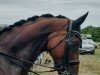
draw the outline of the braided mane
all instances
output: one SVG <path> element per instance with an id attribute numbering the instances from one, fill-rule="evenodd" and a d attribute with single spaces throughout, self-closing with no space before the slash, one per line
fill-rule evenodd
<path id="1" fill-rule="evenodd" d="M 51 14 L 43 14 L 39 17 L 45 17 L 50 18 L 51 16 L 51 18 L 55 17 Z"/>
<path id="2" fill-rule="evenodd" d="M 66 18 L 66 17 L 62 15 L 57 15 L 59 16 L 55 16 L 55 18 Z"/>
<path id="3" fill-rule="evenodd" d="M 26 22 L 33 21 L 37 20 L 37 19 L 42 17 L 51 18 L 66 18 L 66 17 L 61 15 L 57 16 L 53 16 L 52 14 L 43 14 L 40 16 L 36 15 L 32 17 L 30 17 L 26 20 L 22 19 L 23 20 L 18 21 L 13 24 L 6 27 L 2 30 L 0 31 L 0 35 L 5 32 L 10 31 L 11 31 L 13 27 L 24 25 Z"/>

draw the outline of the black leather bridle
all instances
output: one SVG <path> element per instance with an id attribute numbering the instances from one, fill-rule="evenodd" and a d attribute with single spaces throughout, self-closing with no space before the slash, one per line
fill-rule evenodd
<path id="1" fill-rule="evenodd" d="M 56 71 L 60 70 L 58 71 L 66 70 L 68 68 L 68 64 L 67 66 L 66 63 L 71 65 L 75 65 L 79 64 L 79 60 L 68 60 L 68 56 L 65 56 L 71 54 L 69 52 L 65 50 L 64 55 L 60 61 L 60 62 L 55 63 L 55 67 L 47 67 L 49 68 L 56 69 L 52 71 Z M 40 75 L 38 73 L 33 71 L 29 69 L 24 65 L 22 64 L 30 65 L 34 63 L 32 62 L 31 62 L 18 58 L 7 54 L 2 52 L 0 52 L 0 56 L 1 55 L 7 59 L 11 62 L 22 68 L 22 69 L 27 71 L 30 72 L 35 73 L 33 74 Z M 73 34 L 77 36 L 81 39 L 80 33 L 77 31 L 73 31 L 72 29 L 72 25 L 73 21 L 71 19 L 70 21 L 69 27 L 68 34 L 64 34 L 66 35 L 61 39 L 59 43 L 51 49 L 49 51 L 54 49 L 54 48 L 58 46 L 58 44 L 60 44 L 64 39 L 68 39 L 68 45 L 66 45 L 66 49 L 67 48 L 71 51 L 75 50 L 71 48 L 73 47 L 71 47 L 73 44 L 72 38 L 71 40 Z M 78 45 L 81 45 L 81 41 L 77 42 L 74 42 Z"/>
<path id="2" fill-rule="evenodd" d="M 59 62 L 57 62 L 53 65 L 57 68 L 59 68 L 58 71 L 60 74 L 67 75 L 70 69 L 69 70 L 70 66 L 71 65 L 79 65 L 80 61 L 81 60 L 72 60 L 69 58 L 70 54 L 70 52 L 75 52 L 80 45 L 81 48 L 81 44 L 82 42 L 80 33 L 77 31 L 72 30 L 72 25 L 74 21 L 72 20 L 70 20 L 70 23 L 68 29 L 69 27 L 68 32 L 68 33 L 65 37 L 66 42 L 67 42 L 65 46 L 64 55 Z M 77 36 L 80 40 L 76 42 L 73 41 L 72 38 L 73 35 Z M 73 47 L 76 45 L 77 45 L 77 47 Z"/>

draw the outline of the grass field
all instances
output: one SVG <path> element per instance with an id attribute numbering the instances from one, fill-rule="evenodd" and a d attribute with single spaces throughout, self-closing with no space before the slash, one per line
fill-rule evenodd
<path id="1" fill-rule="evenodd" d="M 81 59 L 80 68 L 80 75 L 96 75 L 100 75 L 100 48 L 99 48 L 97 49 L 96 50 L 96 51 L 94 55 L 90 55 L 86 54 L 84 55 L 80 55 L 80 61 Z M 85 74 L 85 73 L 86 73 L 87 74 Z"/>
<path id="2" fill-rule="evenodd" d="M 80 55 L 80 59 L 81 63 L 80 64 L 79 75 L 100 75 L 100 48 L 96 49 L 96 51 L 94 55 L 88 54 Z M 37 71 L 41 71 L 50 70 L 47 68 L 45 68 L 37 66 L 34 65 L 34 69 L 32 70 Z M 49 75 L 47 74 L 52 75 L 57 75 L 57 72 L 54 72 L 50 73 L 43 73 L 40 75 Z M 51 64 L 44 64 L 48 66 L 49 65 Z M 47 57 L 47 56 L 46 55 L 46 57 Z"/>

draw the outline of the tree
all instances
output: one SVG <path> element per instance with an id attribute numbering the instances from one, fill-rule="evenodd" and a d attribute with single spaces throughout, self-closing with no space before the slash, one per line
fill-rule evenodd
<path id="1" fill-rule="evenodd" d="M 82 34 L 91 34 L 92 35 L 92 39 L 95 41 L 100 41 L 100 27 L 86 26 L 88 27 L 83 28 L 81 31 Z"/>

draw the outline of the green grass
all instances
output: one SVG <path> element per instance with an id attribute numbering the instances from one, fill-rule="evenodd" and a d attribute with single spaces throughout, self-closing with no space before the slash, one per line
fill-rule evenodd
<path id="1" fill-rule="evenodd" d="M 80 67 L 80 75 L 84 72 L 85 73 L 85 72 L 89 72 L 95 75 L 100 75 L 100 48 L 98 49 L 96 49 L 96 51 L 94 55 L 90 55 L 86 54 L 84 55 L 80 55 L 80 62 L 81 60 Z M 85 74 L 87 75 L 88 75 L 90 74 Z"/>

